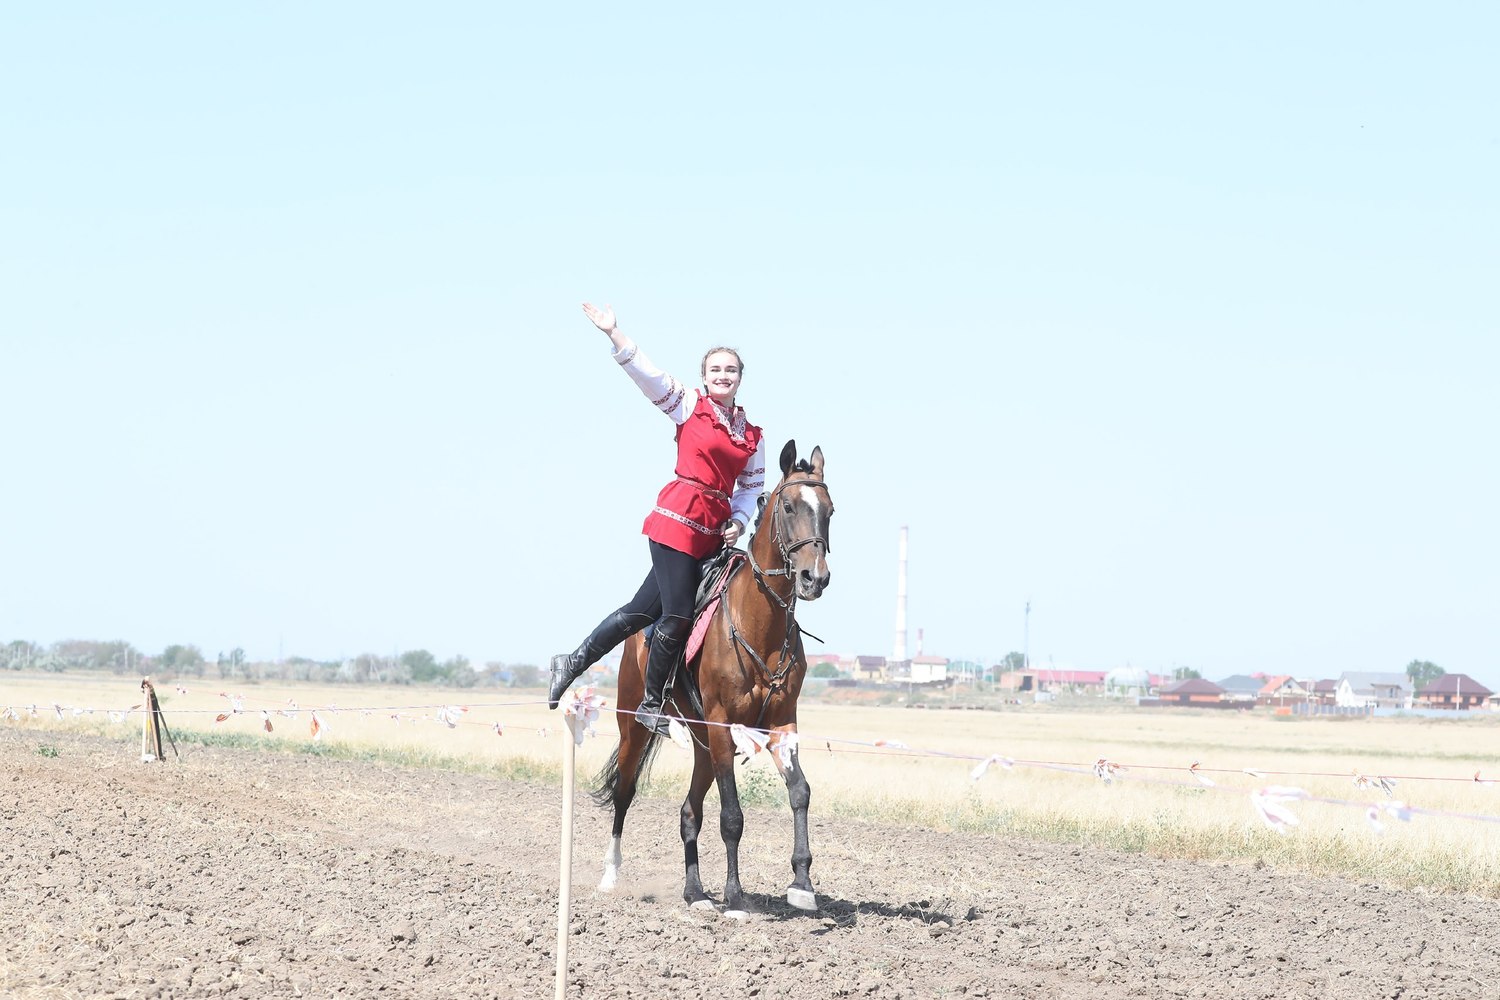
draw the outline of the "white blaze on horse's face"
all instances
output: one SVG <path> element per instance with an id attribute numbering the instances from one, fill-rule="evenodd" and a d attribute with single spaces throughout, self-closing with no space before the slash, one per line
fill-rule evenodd
<path id="1" fill-rule="evenodd" d="M 816 600 L 829 585 L 830 575 L 826 562 L 828 525 L 833 508 L 824 488 L 815 480 L 806 480 L 807 485 L 792 484 L 782 495 L 783 543 L 791 549 L 788 561 L 789 574 L 794 582 L 796 595 L 800 600 Z"/>

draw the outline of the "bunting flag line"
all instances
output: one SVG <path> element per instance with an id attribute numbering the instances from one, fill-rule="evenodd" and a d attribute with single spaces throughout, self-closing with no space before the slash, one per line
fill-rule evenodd
<path id="1" fill-rule="evenodd" d="M 1416 816 L 1500 823 L 1500 817 L 1418 807 L 1393 798 L 1399 782 L 1461 781 L 1477 788 L 1494 788 L 1500 781 L 1476 771 L 1469 776 L 1371 774 L 1357 769 L 1340 773 L 1317 771 L 1277 771 L 1254 767 L 1212 768 L 1195 759 L 1186 768 L 1192 782 L 1151 777 L 1152 772 L 1181 773 L 1182 765 L 1119 762 L 1101 754 L 1090 763 L 1018 759 L 997 752 L 982 756 L 916 747 L 889 737 L 860 740 L 693 720 L 692 726 L 724 725 L 728 729 L 739 759 L 750 762 L 764 749 L 783 772 L 791 766 L 803 735 L 822 742 L 827 752 L 972 761 L 970 780 L 977 783 L 997 764 L 1007 772 L 1019 767 L 1088 775 L 1110 786 L 1132 769 L 1143 771 L 1130 782 L 1243 794 L 1245 790 L 1221 785 L 1208 774 L 1242 774 L 1264 781 L 1268 776 L 1343 778 L 1359 790 L 1383 793 L 1384 799 L 1374 803 L 1316 796 L 1293 784 L 1272 785 L 1249 790 L 1253 814 L 1265 827 L 1283 837 L 1302 825 L 1293 804 L 1316 803 L 1359 809 L 1373 833 L 1383 834 L 1391 821 L 1408 823 Z M 503 722 L 472 720 L 472 710 L 539 706 L 544 702 L 530 700 L 473 705 L 456 704 L 372 706 L 349 708 L 365 719 L 384 711 L 395 725 L 428 723 L 453 730 L 464 724 L 482 726 L 499 736 L 507 734 Z M 230 709 L 179 709 L 174 714 L 212 715 L 214 725 L 225 724 L 237 716 L 258 713 L 258 730 L 275 733 L 273 717 L 297 718 L 301 710 L 294 698 L 281 701 L 251 698 L 226 690 L 218 693 Z M 577 745 L 587 736 L 597 736 L 596 723 L 604 710 L 635 715 L 624 709 L 611 709 L 592 687 L 578 690 L 563 704 L 563 715 L 579 719 L 583 725 L 571 726 Z M 332 736 L 331 718 L 342 709 L 332 704 L 310 710 L 309 735 L 316 742 Z M 0 708 L 0 722 L 16 724 L 42 718 L 36 703 Z M 50 701 L 52 722 L 94 715 L 95 709 Z M 681 719 L 669 719 L 671 741 L 685 751 L 693 751 L 695 738 Z M 105 711 L 111 724 L 125 723 L 144 706 L 136 704 L 125 710 Z M 533 730 L 541 739 L 550 739 L 550 729 L 545 726 Z M 161 759 L 150 746 L 142 758 Z M 252 701 L 267 707 L 245 708 Z"/>

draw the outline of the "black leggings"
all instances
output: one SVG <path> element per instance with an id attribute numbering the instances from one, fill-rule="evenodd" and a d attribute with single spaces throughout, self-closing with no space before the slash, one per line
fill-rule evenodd
<path id="1" fill-rule="evenodd" d="M 700 577 L 700 560 L 690 555 L 650 539 L 649 544 L 652 566 L 636 594 L 628 603 L 619 609 L 620 613 L 645 615 L 654 621 L 666 617 L 674 617 L 686 620 L 691 618 Z"/>

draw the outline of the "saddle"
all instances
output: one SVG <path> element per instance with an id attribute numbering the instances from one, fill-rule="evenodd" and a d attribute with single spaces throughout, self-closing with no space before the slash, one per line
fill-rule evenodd
<path id="1" fill-rule="evenodd" d="M 700 650 L 709 624 L 725 589 L 734 575 L 747 561 L 747 554 L 742 550 L 729 546 L 724 547 L 700 563 L 700 581 L 695 597 L 692 626 L 684 648 L 684 661 L 691 662 Z M 654 623 L 647 626 L 642 633 L 648 647 L 653 637 Z"/>
<path id="2" fill-rule="evenodd" d="M 747 561 L 746 552 L 731 546 L 726 546 L 702 562 L 700 582 L 696 596 L 692 627 L 685 645 L 684 656 L 686 662 L 691 662 L 701 649 L 710 622 L 728 584 L 734 575 Z"/>
<path id="3" fill-rule="evenodd" d="M 746 564 L 748 557 L 744 551 L 732 546 L 725 546 L 700 563 L 700 582 L 695 598 L 692 626 L 682 652 L 665 686 L 669 696 L 682 668 L 693 661 L 701 650 L 707 631 L 728 584 L 738 570 Z M 686 673 L 686 694 L 692 710 L 701 718 L 703 709 L 695 672 L 689 669 Z M 654 624 L 644 629 L 643 636 L 649 649 L 654 630 Z"/>

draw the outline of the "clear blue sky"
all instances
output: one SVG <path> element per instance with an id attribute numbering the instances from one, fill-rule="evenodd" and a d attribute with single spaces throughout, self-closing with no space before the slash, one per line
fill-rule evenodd
<path id="1" fill-rule="evenodd" d="M 891 654 L 898 526 L 910 525 L 910 625 L 931 653 L 989 659 L 1021 647 L 1028 597 L 1032 661 L 1081 668 L 1195 666 L 1211 677 L 1260 670 L 1327 676 L 1427 659 L 1500 687 L 1497 247 L 1500 163 L 1494 6 L 1484 4 L 808 5 L 763 6 L 350 4 L 12 6 L 0 19 L 0 455 L 0 639 L 123 638 L 152 653 L 171 643 L 321 658 L 424 647 L 443 657 L 544 663 L 632 593 L 648 563 L 639 524 L 671 466 L 672 428 L 619 372 L 577 303 L 604 301 L 660 364 L 687 377 L 708 345 L 738 345 L 748 366 L 741 400 L 774 444 L 822 445 L 837 507 L 830 591 L 802 615 L 830 652 Z"/>

